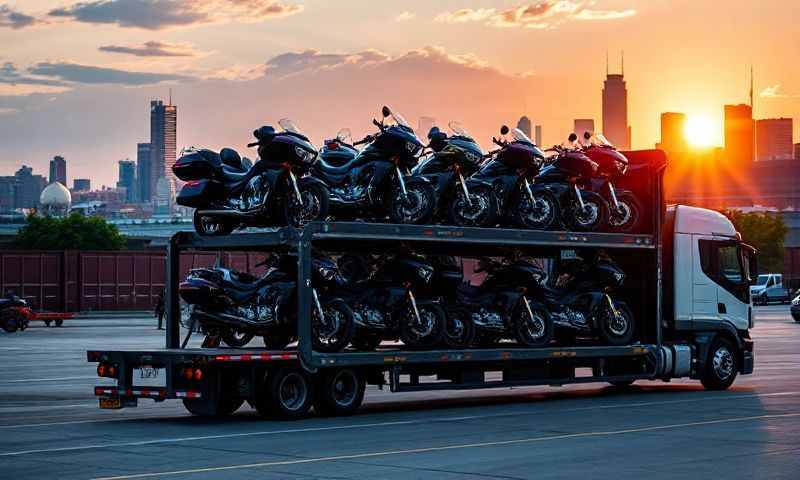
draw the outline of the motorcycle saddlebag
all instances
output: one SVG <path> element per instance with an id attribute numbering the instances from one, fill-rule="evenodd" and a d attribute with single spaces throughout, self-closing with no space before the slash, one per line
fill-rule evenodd
<path id="1" fill-rule="evenodd" d="M 218 173 L 221 168 L 221 160 L 218 153 L 207 150 L 199 150 L 190 152 L 182 156 L 177 160 L 172 169 L 174 173 L 180 180 L 187 181 L 212 178 Z"/>
<path id="2" fill-rule="evenodd" d="M 184 206 L 195 208 L 201 208 L 209 205 L 209 200 L 215 197 L 214 193 L 216 192 L 218 188 L 222 188 L 221 184 L 213 180 L 202 179 L 204 180 L 194 180 L 186 182 L 181 189 L 176 199 L 177 204 Z"/>
<path id="3" fill-rule="evenodd" d="M 220 291 L 215 284 L 206 280 L 193 278 L 179 284 L 179 294 L 182 299 L 189 304 L 196 305 L 206 305 L 212 303 Z"/>

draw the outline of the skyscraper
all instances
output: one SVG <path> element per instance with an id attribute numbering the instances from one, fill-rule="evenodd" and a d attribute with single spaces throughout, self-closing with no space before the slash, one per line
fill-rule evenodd
<path id="1" fill-rule="evenodd" d="M 661 114 L 661 141 L 658 147 L 668 153 L 678 153 L 687 151 L 687 143 L 686 139 L 685 128 L 687 117 L 684 113 L 666 112 Z"/>
<path id="2" fill-rule="evenodd" d="M 138 200 L 137 199 L 136 163 L 127 159 L 119 162 L 119 178 L 117 184 L 117 188 L 124 188 L 126 191 L 125 198 L 127 202 L 132 203 Z"/>
<path id="3" fill-rule="evenodd" d="M 574 125 L 573 132 L 578 135 L 579 138 L 583 138 L 584 133 L 587 132 L 590 134 L 594 134 L 595 130 L 594 121 L 593 119 L 574 119 Z"/>
<path id="4" fill-rule="evenodd" d="M 39 197 L 42 191 L 47 185 L 46 179 L 41 175 L 34 175 L 32 167 L 23 166 L 15 173 L 16 181 L 14 195 L 14 208 L 33 208 L 37 206 L 39 202 Z"/>
<path id="5" fill-rule="evenodd" d="M 793 153 L 792 132 L 793 134 L 793 122 L 792 118 L 778 118 L 774 119 L 766 119 L 756 120 L 756 161 L 784 160 L 788 160 L 792 159 Z"/>
<path id="6" fill-rule="evenodd" d="M 529 138 L 531 138 L 531 131 L 532 133 L 531 127 L 532 127 L 530 119 L 526 116 L 522 116 L 519 120 L 517 124 L 517 128 L 521 130 Z"/>
<path id="7" fill-rule="evenodd" d="M 542 144 L 542 126 L 540 125 L 536 125 L 535 128 L 535 137 L 534 141 L 536 145 L 541 146 Z"/>
<path id="8" fill-rule="evenodd" d="M 138 201 L 143 202 L 148 202 L 152 200 L 152 178 L 151 147 L 150 143 L 137 143 L 137 172 L 138 194 Z"/>
<path id="9" fill-rule="evenodd" d="M 151 144 L 151 183 L 150 194 L 154 193 L 158 179 L 163 177 L 167 179 L 172 193 L 174 194 L 175 183 L 176 179 L 172 171 L 176 158 L 176 140 L 177 106 L 169 104 L 165 106 L 162 100 L 152 100 L 151 105 Z"/>
<path id="10" fill-rule="evenodd" d="M 418 128 L 417 133 L 420 138 L 426 138 L 431 128 L 437 125 L 436 119 L 432 117 L 420 116 L 418 123 Z"/>
<path id="11" fill-rule="evenodd" d="M 725 105 L 724 108 L 724 142 L 725 156 L 727 163 L 735 166 L 747 168 L 752 164 L 754 157 L 755 144 L 754 125 L 752 117 L 752 106 L 745 104 L 737 105 Z"/>
<path id="12" fill-rule="evenodd" d="M 58 182 L 65 186 L 67 185 L 66 160 L 61 156 L 56 156 L 50 161 L 49 178 L 49 183 Z"/>
<path id="13" fill-rule="evenodd" d="M 627 103 L 627 94 L 626 83 L 624 79 L 624 62 L 620 74 L 609 74 L 607 65 L 607 76 L 604 84 L 602 96 L 603 134 L 608 140 L 622 150 L 630 150 L 630 145 Z"/>

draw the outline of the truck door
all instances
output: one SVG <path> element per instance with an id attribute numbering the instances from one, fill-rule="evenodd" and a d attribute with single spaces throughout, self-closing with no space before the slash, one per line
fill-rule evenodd
<path id="1" fill-rule="evenodd" d="M 710 270 L 711 255 L 706 246 L 708 242 L 712 242 L 713 237 L 706 237 L 698 235 L 692 235 L 694 241 L 692 247 L 693 256 L 692 263 L 692 320 L 717 320 L 717 287 L 714 277 L 708 274 Z"/>
<path id="2" fill-rule="evenodd" d="M 715 240 L 701 239 L 699 245 L 703 273 L 715 283 L 716 289 L 716 318 L 728 322 L 741 331 L 750 327 L 751 310 L 749 289 L 750 281 L 750 273 L 748 257 L 741 244 L 735 240 Z"/>

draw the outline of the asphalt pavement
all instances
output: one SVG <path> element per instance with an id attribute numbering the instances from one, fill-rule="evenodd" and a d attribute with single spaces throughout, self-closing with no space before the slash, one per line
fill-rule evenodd
<path id="1" fill-rule="evenodd" d="M 292 422 L 265 421 L 246 405 L 233 416 L 219 421 L 191 417 L 176 400 L 159 403 L 141 400 L 138 408 L 109 411 L 99 410 L 91 387 L 103 383 L 85 358 L 87 349 L 157 348 L 163 345 L 163 331 L 158 331 L 152 318 L 100 318 L 68 321 L 60 329 L 34 324 L 27 331 L 0 335 L 0 479 L 49 478 L 324 479 L 601 478 L 720 478 L 725 479 L 800 478 L 800 323 L 792 322 L 787 305 L 756 308 L 756 327 L 752 332 L 756 348 L 755 374 L 740 377 L 727 392 L 705 392 L 696 381 L 640 382 L 627 391 L 600 384 L 449 392 L 393 393 L 369 388 L 361 414 L 347 418 L 313 418 Z"/>

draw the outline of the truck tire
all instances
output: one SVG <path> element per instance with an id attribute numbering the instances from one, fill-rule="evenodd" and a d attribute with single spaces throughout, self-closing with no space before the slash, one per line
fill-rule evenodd
<path id="1" fill-rule="evenodd" d="M 356 412 L 363 402 L 366 384 L 364 377 L 356 370 L 348 368 L 336 369 L 324 372 L 321 376 L 314 404 L 315 409 L 321 416 L 342 416 L 351 415 Z"/>
<path id="2" fill-rule="evenodd" d="M 57 327 L 61 327 L 63 324 L 64 320 L 62 319 L 59 319 L 55 320 L 55 326 Z"/>
<path id="3" fill-rule="evenodd" d="M 10 310 L 7 310 L 0 313 L 0 327 L 8 333 L 12 333 L 16 332 L 20 325 L 22 321 L 21 315 L 14 311 Z"/>
<path id="4" fill-rule="evenodd" d="M 256 410 L 263 416 L 281 419 L 298 419 L 307 415 L 312 405 L 314 397 L 314 385 L 309 375 L 301 369 L 285 367 L 272 372 L 267 373 L 257 395 L 255 403 Z"/>
<path id="5" fill-rule="evenodd" d="M 244 401 L 243 399 L 234 397 L 232 393 L 234 390 L 232 382 L 223 382 L 215 399 L 209 398 L 190 399 L 186 398 L 182 400 L 184 406 L 192 415 L 207 417 L 216 417 L 227 416 L 233 413 L 240 408 Z"/>
<path id="6" fill-rule="evenodd" d="M 701 383 L 708 390 L 725 390 L 732 384 L 738 375 L 739 367 L 738 350 L 734 344 L 726 338 L 722 337 L 717 337 L 712 342 L 708 350 L 708 356 L 705 363 L 704 371 L 701 377 Z"/>

